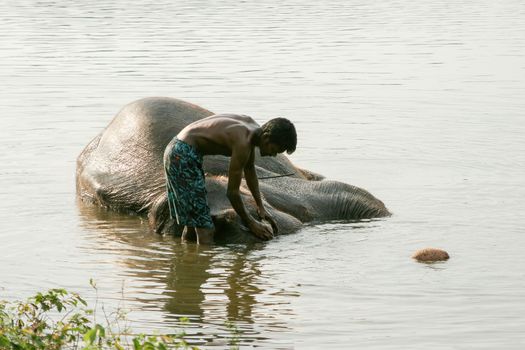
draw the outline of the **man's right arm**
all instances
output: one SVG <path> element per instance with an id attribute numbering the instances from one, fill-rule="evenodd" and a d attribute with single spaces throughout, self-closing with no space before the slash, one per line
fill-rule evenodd
<path id="1" fill-rule="evenodd" d="M 256 236 L 263 239 L 269 239 L 274 235 L 266 229 L 264 225 L 255 220 L 247 211 L 242 200 L 239 190 L 242 178 L 244 167 L 249 158 L 249 153 L 250 149 L 242 148 L 234 148 L 232 151 L 229 170 L 229 178 L 228 183 L 227 196 L 231 203 L 233 208 Z"/>

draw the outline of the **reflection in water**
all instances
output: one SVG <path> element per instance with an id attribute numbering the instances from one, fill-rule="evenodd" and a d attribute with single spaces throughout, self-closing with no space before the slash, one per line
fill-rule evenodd
<path id="1" fill-rule="evenodd" d="M 275 313 L 290 314 L 290 308 L 282 307 L 290 302 L 290 296 L 296 296 L 296 292 L 272 293 L 272 277 L 264 275 L 259 267 L 259 261 L 252 254 L 265 245 L 199 246 L 193 243 L 180 244 L 178 239 L 170 236 L 163 237 L 150 232 L 146 223 L 142 223 L 139 217 L 113 212 L 79 202 L 78 205 L 82 226 L 92 233 L 86 249 L 100 253 L 104 251 L 114 257 L 121 269 L 117 273 L 133 279 L 130 291 L 125 290 L 125 299 L 141 310 L 161 312 L 166 325 L 178 326 L 180 317 L 189 317 L 192 337 L 214 342 L 216 337 L 205 337 L 209 331 L 226 333 L 225 328 L 226 321 L 233 321 L 242 335 L 242 341 L 247 342 L 255 339 L 259 341 L 263 339 L 252 326 L 256 322 L 261 325 L 258 308 L 263 308 L 263 326 L 282 331 L 289 328 Z M 264 302 L 258 301 L 258 297 L 268 293 L 270 297 L 263 297 Z"/>

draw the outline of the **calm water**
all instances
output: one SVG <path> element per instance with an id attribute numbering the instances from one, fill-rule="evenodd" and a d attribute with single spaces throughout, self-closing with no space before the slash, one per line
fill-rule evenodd
<path id="1" fill-rule="evenodd" d="M 21 299 L 52 286 L 78 291 L 92 302 L 96 297 L 88 282 L 91 277 L 97 281 L 99 303 L 109 310 L 125 306 L 135 331 L 170 332 L 177 328 L 179 316 L 189 316 L 192 342 L 212 348 L 225 348 L 230 336 L 224 321 L 233 320 L 239 329 L 241 348 L 295 349 L 523 349 L 525 345 L 525 186 L 525 3 L 521 1 L 329 1 L 248 1 L 112 1 L 102 5 L 95 1 L 30 1 L 0 2 L 0 248 L 0 299 Z M 260 121 L 283 115 L 295 121 L 299 135 L 298 151 L 290 157 L 298 165 L 364 188 L 383 200 L 395 215 L 384 220 L 355 223 L 340 222 L 309 226 L 297 233 L 255 246 L 181 246 L 175 238 L 152 235 L 138 217 L 121 216 L 81 206 L 75 201 L 75 158 L 87 143 L 104 128 L 124 103 L 154 95 L 179 97 L 214 111 L 250 114 Z M 416 249 L 428 246 L 444 247 L 451 255 L 449 262 L 430 265 L 416 263 L 409 258 Z"/>

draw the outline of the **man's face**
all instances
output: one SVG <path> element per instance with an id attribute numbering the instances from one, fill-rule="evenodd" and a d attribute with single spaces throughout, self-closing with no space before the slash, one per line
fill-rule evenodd
<path id="1" fill-rule="evenodd" d="M 260 152 L 261 156 L 270 156 L 274 157 L 279 153 L 281 153 L 285 150 L 282 150 L 280 146 L 274 143 L 268 142 L 263 142 L 260 146 Z"/>

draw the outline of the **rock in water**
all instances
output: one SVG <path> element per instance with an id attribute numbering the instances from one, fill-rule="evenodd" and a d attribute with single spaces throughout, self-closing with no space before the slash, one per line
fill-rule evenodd
<path id="1" fill-rule="evenodd" d="M 417 251 L 412 255 L 412 258 L 422 262 L 427 262 L 444 261 L 449 259 L 449 254 L 445 251 L 440 249 L 434 248 L 425 248 Z"/>

